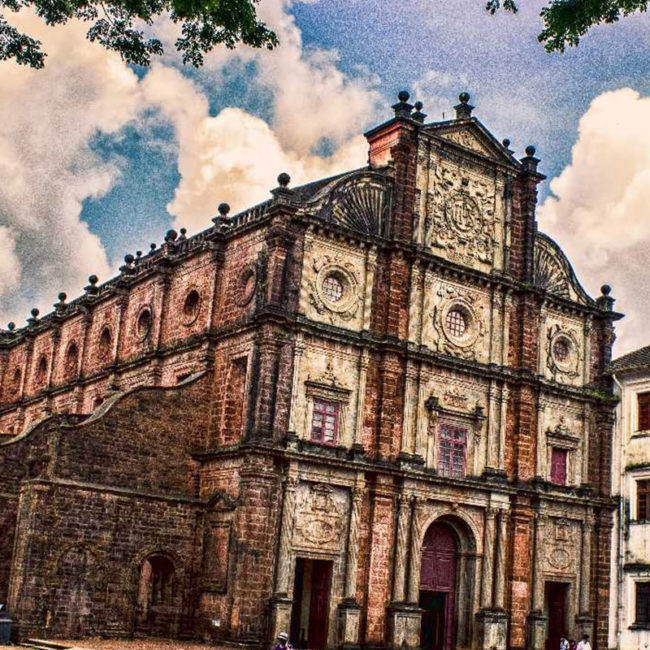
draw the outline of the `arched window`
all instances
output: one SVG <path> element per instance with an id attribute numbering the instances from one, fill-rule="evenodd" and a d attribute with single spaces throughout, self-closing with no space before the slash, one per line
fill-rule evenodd
<path id="1" fill-rule="evenodd" d="M 99 340 L 99 354 L 100 360 L 104 363 L 110 362 L 112 355 L 112 337 L 110 329 L 108 327 L 104 327 L 101 332 Z"/>
<path id="2" fill-rule="evenodd" d="M 175 568 L 173 563 L 167 556 L 156 554 L 148 557 L 140 567 L 137 601 L 137 614 L 136 627 L 137 631 L 160 636 L 166 636 L 174 622 Z"/>
<path id="3" fill-rule="evenodd" d="M 143 309 L 140 313 L 138 317 L 137 324 L 137 334 L 140 339 L 146 338 L 150 332 L 152 324 L 152 315 L 150 310 L 148 307 Z"/>
<path id="4" fill-rule="evenodd" d="M 48 366 L 48 361 L 46 355 L 41 355 L 38 362 L 36 371 L 36 375 L 35 379 L 38 386 L 42 386 L 46 382 L 47 378 Z"/>
<path id="5" fill-rule="evenodd" d="M 192 289 L 186 296 L 183 307 L 183 322 L 187 325 L 191 324 L 198 318 L 200 307 L 200 296 L 197 290 Z"/>
<path id="6" fill-rule="evenodd" d="M 76 377 L 78 373 L 79 357 L 78 349 L 76 343 L 72 342 L 68 347 L 66 354 L 64 368 L 64 375 L 66 379 L 72 379 Z"/>

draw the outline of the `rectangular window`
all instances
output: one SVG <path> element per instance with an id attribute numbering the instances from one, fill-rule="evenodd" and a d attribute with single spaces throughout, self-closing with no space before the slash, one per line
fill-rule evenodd
<path id="1" fill-rule="evenodd" d="M 558 485 L 566 485 L 567 481 L 567 449 L 552 448 L 551 457 L 551 482 Z"/>
<path id="2" fill-rule="evenodd" d="M 636 612 L 635 623 L 639 625 L 650 626 L 650 582 L 636 582 Z"/>
<path id="3" fill-rule="evenodd" d="M 440 425 L 438 470 L 439 474 L 450 477 L 461 478 L 466 475 L 466 459 L 467 437 L 467 429 L 462 427 L 446 424 Z"/>
<path id="4" fill-rule="evenodd" d="M 333 445 L 337 443 L 338 434 L 340 407 L 339 403 L 318 398 L 314 398 L 313 403 L 313 408 L 311 434 L 311 439 L 316 442 Z"/>
<path id="5" fill-rule="evenodd" d="M 650 392 L 638 394 L 637 398 L 638 416 L 638 431 L 646 431 L 650 430 Z"/>
<path id="6" fill-rule="evenodd" d="M 637 520 L 650 520 L 650 480 L 646 479 L 647 480 L 640 480 L 636 482 L 637 492 Z"/>

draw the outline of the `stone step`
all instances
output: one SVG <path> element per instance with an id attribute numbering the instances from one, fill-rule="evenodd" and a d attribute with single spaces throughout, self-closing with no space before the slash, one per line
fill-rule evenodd
<path id="1" fill-rule="evenodd" d="M 72 646 L 70 646 L 55 642 L 46 640 L 36 639 L 28 639 L 20 645 L 20 647 L 36 649 L 37 650 L 66 650 Z"/>

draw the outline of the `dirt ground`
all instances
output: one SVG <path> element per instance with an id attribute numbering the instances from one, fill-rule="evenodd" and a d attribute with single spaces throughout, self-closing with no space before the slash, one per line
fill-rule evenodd
<path id="1" fill-rule="evenodd" d="M 72 650 L 219 650 L 219 646 L 213 646 L 188 642 L 150 639 L 144 640 L 122 640 L 90 639 L 92 640 L 61 641 L 57 640 L 56 643 L 61 645 L 68 646 Z M 8 646 L 0 645 L 0 650 L 8 650 L 12 648 L 16 650 L 16 646 Z"/>

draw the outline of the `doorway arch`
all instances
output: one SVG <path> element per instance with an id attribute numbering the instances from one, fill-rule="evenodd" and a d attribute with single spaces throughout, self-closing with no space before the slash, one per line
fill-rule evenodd
<path id="1" fill-rule="evenodd" d="M 423 536 L 420 563 L 420 580 L 419 603 L 422 611 L 420 647 L 424 650 L 451 650 L 471 645 L 476 566 L 476 548 L 474 536 L 466 522 L 455 516 L 443 516 L 432 522 Z"/>
<path id="2" fill-rule="evenodd" d="M 170 636 L 174 629 L 177 616 L 176 600 L 177 582 L 174 562 L 164 554 L 157 553 L 149 556 L 141 563 L 137 591 L 135 633 L 148 636 Z"/>

